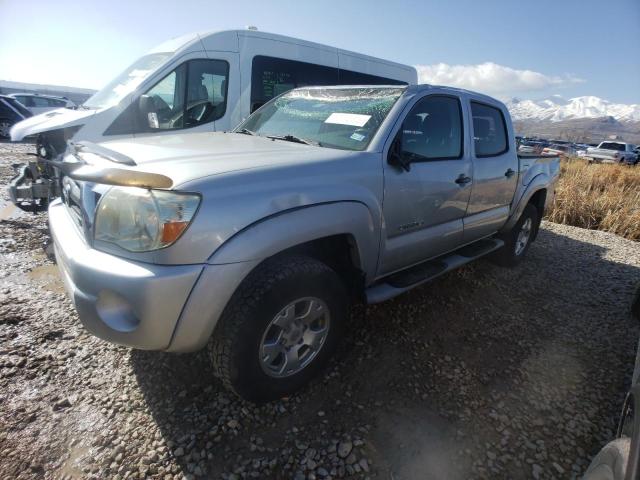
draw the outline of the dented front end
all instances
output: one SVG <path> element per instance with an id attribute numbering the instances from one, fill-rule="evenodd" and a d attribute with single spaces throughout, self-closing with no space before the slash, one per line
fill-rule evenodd
<path id="1" fill-rule="evenodd" d="M 16 173 L 9 185 L 9 194 L 12 201 L 18 208 L 27 211 L 36 212 L 46 210 L 50 202 L 61 195 L 61 184 L 59 170 L 52 165 L 50 161 L 61 161 L 67 148 L 67 143 L 82 126 L 78 125 L 42 132 L 37 134 L 35 146 L 35 153 L 31 154 L 36 158 L 25 165 L 17 166 Z"/>

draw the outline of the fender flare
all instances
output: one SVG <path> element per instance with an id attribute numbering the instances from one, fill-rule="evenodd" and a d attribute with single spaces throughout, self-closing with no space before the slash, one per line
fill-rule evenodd
<path id="1" fill-rule="evenodd" d="M 210 256 L 207 263 L 212 264 L 224 264 L 255 261 L 260 261 L 297 245 L 335 235 L 350 235 L 357 250 L 358 266 L 365 274 L 367 278 L 373 278 L 377 268 L 380 226 L 366 205 L 357 201 L 339 201 L 312 205 L 281 212 L 253 223 L 231 237 Z"/>
<path id="2" fill-rule="evenodd" d="M 526 205 L 527 205 L 535 193 L 541 190 L 549 190 L 550 182 L 548 175 L 544 173 L 540 173 L 533 178 L 526 186 L 517 202 L 512 210 L 510 217 L 500 231 L 503 233 L 509 231 L 515 224 L 522 214 Z M 551 196 L 548 191 L 547 194 L 546 205 L 550 200 Z"/>

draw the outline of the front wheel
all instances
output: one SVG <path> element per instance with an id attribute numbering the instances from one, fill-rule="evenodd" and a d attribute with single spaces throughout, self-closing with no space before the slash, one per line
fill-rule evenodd
<path id="1" fill-rule="evenodd" d="M 511 230 L 499 236 L 505 243 L 504 247 L 497 251 L 492 258 L 499 264 L 505 266 L 515 266 L 524 258 L 535 236 L 535 232 L 538 227 L 539 222 L 537 209 L 532 204 L 527 204 L 521 216 Z"/>
<path id="2" fill-rule="evenodd" d="M 2 118 L 0 118 L 0 138 L 4 139 L 8 139 L 10 136 L 10 130 L 13 124 L 10 120 Z"/>
<path id="3" fill-rule="evenodd" d="M 209 343 L 209 352 L 217 376 L 221 378 L 225 386 L 243 398 L 256 402 L 263 402 L 289 395 L 307 383 L 325 366 L 339 341 L 348 310 L 348 296 L 341 278 L 325 264 L 312 258 L 300 255 L 289 255 L 269 259 L 248 276 L 230 300 Z"/>

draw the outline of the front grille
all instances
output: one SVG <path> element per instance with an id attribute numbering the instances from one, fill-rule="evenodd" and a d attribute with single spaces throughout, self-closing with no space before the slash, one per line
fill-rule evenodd
<path id="1" fill-rule="evenodd" d="M 61 177 L 62 191 L 62 198 L 69 211 L 74 222 L 82 232 L 84 229 L 84 223 L 82 207 L 82 187 L 79 182 L 75 181 L 69 177 L 65 176 Z"/>
<path id="2" fill-rule="evenodd" d="M 92 236 L 92 223 L 96 206 L 101 196 L 101 194 L 93 190 L 94 184 L 76 181 L 64 175 L 61 180 L 62 188 L 62 198 L 74 222 L 89 243 Z"/>

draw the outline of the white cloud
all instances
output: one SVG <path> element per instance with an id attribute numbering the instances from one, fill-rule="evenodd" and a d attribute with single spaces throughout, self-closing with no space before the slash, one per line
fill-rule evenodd
<path id="1" fill-rule="evenodd" d="M 458 87 L 498 96 L 504 97 L 519 93 L 537 91 L 584 82 L 585 81 L 570 74 L 559 76 L 550 76 L 539 72 L 528 70 L 519 70 L 489 62 L 475 65 L 451 65 L 443 63 L 431 65 L 415 65 L 418 72 L 419 83 L 425 83 Z"/>

